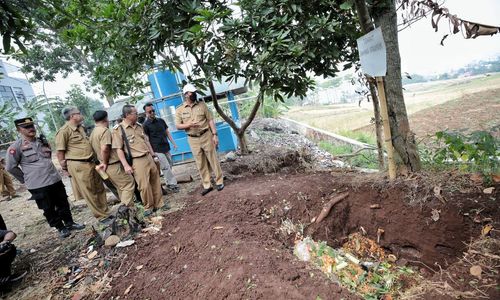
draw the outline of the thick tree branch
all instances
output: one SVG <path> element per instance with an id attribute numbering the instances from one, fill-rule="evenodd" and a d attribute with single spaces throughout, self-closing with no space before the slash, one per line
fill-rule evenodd
<path id="1" fill-rule="evenodd" d="M 262 103 L 263 95 L 262 89 L 260 89 L 257 99 L 255 103 L 249 116 L 241 128 L 241 132 L 244 132 L 254 119 L 256 115 L 258 110 Z"/>

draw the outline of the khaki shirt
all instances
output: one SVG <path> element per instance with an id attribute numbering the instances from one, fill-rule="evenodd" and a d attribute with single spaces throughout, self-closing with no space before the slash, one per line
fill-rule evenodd
<path id="1" fill-rule="evenodd" d="M 125 153 L 129 153 L 127 149 L 122 136 L 122 131 L 120 128 L 121 125 L 124 129 L 131 149 L 131 154 L 133 158 L 141 157 L 149 153 L 149 149 L 146 143 L 147 138 L 143 130 L 142 126 L 138 123 L 134 125 L 127 124 L 125 120 L 118 124 L 113 127 L 112 144 L 112 149 L 122 149 Z"/>
<path id="2" fill-rule="evenodd" d="M 36 189 L 52 185 L 61 180 L 59 173 L 53 164 L 50 145 L 44 145 L 37 139 L 34 141 L 30 141 L 23 138 L 20 138 L 13 143 L 9 148 L 6 157 L 6 170 L 10 173 L 18 180 L 26 185 L 27 189 Z"/>
<path id="3" fill-rule="evenodd" d="M 183 124 L 191 122 L 191 121 L 199 124 L 200 126 L 196 128 L 191 128 L 184 130 L 189 134 L 197 134 L 202 131 L 209 128 L 209 121 L 213 119 L 213 114 L 208 108 L 205 102 L 195 102 L 191 107 L 187 102 L 183 102 L 176 110 L 176 114 L 175 119 L 176 124 Z"/>
<path id="4" fill-rule="evenodd" d="M 109 164 L 117 163 L 119 160 L 116 149 L 111 149 L 112 143 L 112 135 L 110 130 L 106 127 L 100 126 L 101 125 L 96 125 L 91 134 L 89 139 L 93 149 L 99 161 L 103 164 L 103 160 L 101 154 L 101 146 L 106 145 L 110 145 L 110 155 L 108 163 Z"/>
<path id="5" fill-rule="evenodd" d="M 65 159 L 74 160 L 84 160 L 89 159 L 93 156 L 93 152 L 92 147 L 82 126 L 75 127 L 67 122 L 67 123 L 60 128 L 56 134 L 55 139 L 56 146 L 56 150 L 61 151 L 65 151 Z"/>

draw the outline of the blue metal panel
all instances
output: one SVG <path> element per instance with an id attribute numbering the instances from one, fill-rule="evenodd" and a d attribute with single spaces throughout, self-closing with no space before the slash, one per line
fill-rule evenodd
<path id="1" fill-rule="evenodd" d="M 237 139 L 233 131 L 227 123 L 223 122 L 218 122 L 216 126 L 219 138 L 219 143 L 218 152 L 223 153 L 236 150 L 237 148 Z M 174 162 L 179 162 L 188 159 L 193 158 L 192 154 L 191 149 L 188 142 L 188 138 L 184 130 L 178 130 L 171 133 L 178 147 L 178 150 L 174 150 L 171 144 L 171 152 Z"/>
<path id="2" fill-rule="evenodd" d="M 178 93 L 182 90 L 180 86 L 183 80 L 186 80 L 186 77 L 181 72 L 173 73 L 167 70 L 160 70 L 148 75 L 148 79 L 151 84 L 151 88 L 155 98 L 160 98 L 174 94 Z"/>
<path id="3" fill-rule="evenodd" d="M 233 120 L 234 120 L 238 125 L 240 120 L 239 115 L 238 109 L 237 102 L 235 102 L 234 94 L 230 91 L 227 94 L 228 102 Z"/>
<path id="4" fill-rule="evenodd" d="M 174 150 L 171 144 L 171 152 L 174 162 L 179 162 L 193 157 L 188 141 L 187 136 L 184 130 L 176 130 L 175 123 L 175 107 L 179 106 L 183 101 L 181 94 L 181 90 L 180 83 L 187 78 L 181 73 L 173 73 L 167 70 L 161 70 L 148 75 L 154 97 L 159 100 L 153 102 L 158 116 L 162 117 L 167 123 L 170 129 L 172 136 L 176 142 L 178 149 Z M 238 145 L 236 136 L 228 124 L 224 122 L 220 122 L 216 124 L 219 140 L 218 152 L 226 152 L 236 150 Z M 233 120 L 238 123 L 239 121 L 239 115 L 237 105 L 234 99 L 233 92 L 228 92 L 228 98 Z"/>

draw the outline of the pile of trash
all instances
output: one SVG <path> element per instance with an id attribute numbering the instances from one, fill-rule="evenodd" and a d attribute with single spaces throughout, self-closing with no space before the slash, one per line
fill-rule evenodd
<path id="1" fill-rule="evenodd" d="M 408 283 L 414 283 L 421 277 L 409 267 L 399 266 L 395 265 L 396 257 L 391 254 L 387 255 L 383 249 L 374 241 L 358 233 L 355 233 L 349 236 L 349 241 L 344 244 L 341 248 L 335 249 L 327 245 L 326 242 L 316 242 L 309 237 L 296 242 L 294 249 L 294 253 L 300 260 L 309 262 L 323 271 L 330 279 L 360 296 L 364 299 L 383 299 L 387 300 L 396 298 L 404 289 L 408 288 Z"/>
<path id="2" fill-rule="evenodd" d="M 323 170 L 321 169 L 339 168 L 348 167 L 345 163 L 339 160 L 337 160 L 328 152 L 321 149 L 312 141 L 301 135 L 296 131 L 289 127 L 286 122 L 278 119 L 266 118 L 259 118 L 254 120 L 254 121 L 249 128 L 247 136 L 248 142 L 252 145 L 252 149 L 257 150 L 264 150 L 272 147 L 295 150 L 301 152 L 306 152 L 311 156 L 314 169 Z"/>

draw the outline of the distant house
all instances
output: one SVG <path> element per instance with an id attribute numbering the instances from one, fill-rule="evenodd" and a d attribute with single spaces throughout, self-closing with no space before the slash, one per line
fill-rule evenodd
<path id="1" fill-rule="evenodd" d="M 14 70 L 14 74 L 16 67 L 12 68 L 9 64 L 5 62 L 0 59 L 0 105 L 5 103 L 9 103 L 15 108 L 23 109 L 24 104 L 28 100 L 35 96 L 35 94 L 31 85 L 27 79 L 10 76 L 9 73 L 10 70 Z"/>

